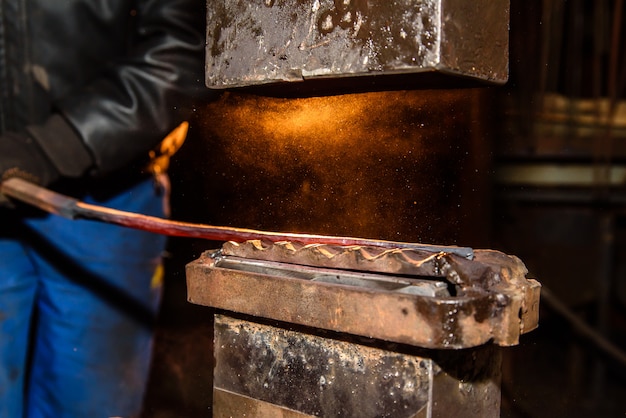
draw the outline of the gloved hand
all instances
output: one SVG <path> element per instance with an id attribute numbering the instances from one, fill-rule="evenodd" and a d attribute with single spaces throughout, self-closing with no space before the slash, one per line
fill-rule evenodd
<path id="1" fill-rule="evenodd" d="M 0 179 L 5 180 L 12 177 L 20 177 L 35 183 L 45 185 L 49 184 L 58 179 L 60 175 L 59 172 L 45 155 L 37 142 L 30 137 L 25 135 L 10 132 L 0 137 Z"/>
<path id="2" fill-rule="evenodd" d="M 11 132 L 4 135 L 0 136 L 0 179 L 3 181 L 12 177 L 20 177 L 38 184 L 47 185 L 55 181 L 60 177 L 60 173 L 52 163 L 45 155 L 35 140 L 28 136 Z M 7 198 L 0 194 L 0 205 L 12 207 Z"/>
<path id="3" fill-rule="evenodd" d="M 83 142 L 64 119 L 57 115 L 53 115 L 43 126 L 32 126 L 27 128 L 27 133 L 18 133 L 10 132 L 0 135 L 0 182 L 12 177 L 20 177 L 43 186 L 47 186 L 63 177 L 81 177 L 93 164 L 93 159 Z M 12 207 L 10 201 L 0 194 L 0 206 Z"/>

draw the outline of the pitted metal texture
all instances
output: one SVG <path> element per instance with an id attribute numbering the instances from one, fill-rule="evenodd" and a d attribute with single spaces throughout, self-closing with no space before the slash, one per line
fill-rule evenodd
<path id="1" fill-rule="evenodd" d="M 518 258 L 492 250 L 475 250 L 472 260 L 453 254 L 409 250 L 351 246 L 307 245 L 290 242 L 269 243 L 249 241 L 242 244 L 227 242 L 221 250 L 206 253 L 187 266 L 188 295 L 190 302 L 255 316 L 345 333 L 428 348 L 458 349 L 477 346 L 492 341 L 496 344 L 506 346 L 518 344 L 520 335 L 537 327 L 540 283 L 526 277 L 526 267 Z M 416 290 L 406 291 L 413 286 Z"/>

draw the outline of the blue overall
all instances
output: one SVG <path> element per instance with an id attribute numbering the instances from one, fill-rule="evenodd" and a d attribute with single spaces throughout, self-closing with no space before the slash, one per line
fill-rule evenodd
<path id="1" fill-rule="evenodd" d="M 152 328 L 160 299 L 160 262 L 165 243 L 165 237 L 113 225 L 84 220 L 70 220 L 54 215 L 25 218 L 11 217 L 9 210 L 0 221 L 0 418 L 38 417 L 131 417 L 139 414 L 148 374 L 151 355 Z M 84 198 L 85 202 L 161 217 L 165 215 L 165 196 L 156 192 L 153 178 L 134 185 L 123 193 L 105 201 Z"/>

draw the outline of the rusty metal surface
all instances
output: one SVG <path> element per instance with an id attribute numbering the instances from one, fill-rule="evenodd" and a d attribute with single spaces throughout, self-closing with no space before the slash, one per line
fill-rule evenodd
<path id="1" fill-rule="evenodd" d="M 295 417 L 305 416 L 380 417 L 409 418 L 478 416 L 488 418 L 500 416 L 500 379 L 501 357 L 498 347 L 487 345 L 472 349 L 450 351 L 413 349 L 377 341 L 340 338 L 331 333 L 310 333 L 311 329 L 259 322 L 253 319 L 215 315 L 215 355 L 216 361 L 214 385 L 215 400 L 214 413 L 218 416 L 276 416 Z"/>
<path id="2" fill-rule="evenodd" d="M 217 315 L 215 320 L 216 360 L 214 387 L 291 409 L 311 416 L 374 417 L 415 417 L 419 412 L 427 409 L 432 378 L 432 363 L 430 359 L 365 346 L 225 316 Z"/>
<path id="3" fill-rule="evenodd" d="M 517 257 L 490 250 L 476 250 L 473 261 L 453 254 L 401 250 L 383 250 L 371 247 L 301 246 L 293 243 L 263 244 L 253 241 L 242 244 L 226 243 L 221 251 L 208 252 L 187 266 L 188 300 L 193 303 L 286 322 L 429 348 L 464 348 L 477 346 L 490 341 L 503 346 L 518 344 L 520 335 L 537 327 L 540 284 L 534 280 L 526 278 L 526 267 Z M 429 277 L 446 283 L 450 296 L 434 293 L 430 296 L 391 289 L 374 288 L 341 281 L 342 270 L 372 271 L 402 276 L 407 280 Z M 270 267 L 280 263 L 335 269 L 336 281 L 320 281 L 301 276 L 276 275 L 274 270 L 252 269 L 222 268 L 219 263 L 234 257 L 263 261 Z"/>
<path id="4" fill-rule="evenodd" d="M 408 0 L 371 2 L 366 0 L 302 0 L 297 2 L 284 0 L 217 0 L 208 3 L 206 84 L 212 88 L 240 87 L 266 83 L 299 81 L 312 78 L 408 73 L 441 72 L 498 83 L 504 83 L 508 77 L 508 40 L 509 0 Z"/>

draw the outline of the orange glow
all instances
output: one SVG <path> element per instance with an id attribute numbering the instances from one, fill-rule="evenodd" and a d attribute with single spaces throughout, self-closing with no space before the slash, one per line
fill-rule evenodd
<path id="1" fill-rule="evenodd" d="M 210 222 L 260 229 L 441 243 L 441 236 L 454 237 L 458 228 L 459 213 L 447 217 L 447 213 L 462 211 L 458 178 L 468 157 L 468 128 L 475 103 L 470 93 L 440 90 L 422 91 L 375 92 L 321 97 L 284 98 L 228 93 L 202 111 L 205 137 L 211 153 L 199 178 L 201 183 L 212 182 L 218 192 L 207 190 L 204 195 L 213 197 L 228 220 L 221 222 L 219 216 Z"/>

